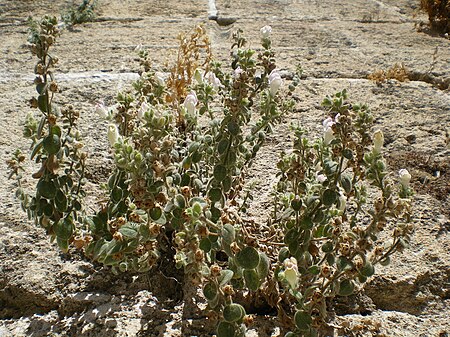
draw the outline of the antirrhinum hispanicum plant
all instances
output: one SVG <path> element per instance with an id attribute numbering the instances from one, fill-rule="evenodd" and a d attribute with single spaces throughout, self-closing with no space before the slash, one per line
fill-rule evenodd
<path id="1" fill-rule="evenodd" d="M 31 98 L 30 105 L 33 111 L 28 114 L 24 128 L 24 137 L 32 141 L 30 159 L 35 161 L 38 167 L 32 177 L 37 180 L 36 188 L 33 194 L 28 194 L 22 186 L 25 156 L 17 151 L 13 159 L 8 162 L 11 172 L 11 176 L 17 177 L 18 187 L 16 194 L 21 201 L 22 208 L 28 213 L 28 217 L 44 228 L 52 241 L 55 240 L 61 249 L 66 252 L 82 229 L 83 218 L 84 177 L 86 153 L 82 152 L 83 145 L 80 134 L 76 127 L 79 114 L 72 105 L 59 107 L 54 102 L 55 96 L 60 92 L 52 69 L 59 59 L 50 52 L 59 34 L 56 17 L 47 16 L 38 22 L 30 19 L 29 45 L 31 52 L 37 59 L 34 71 L 35 75 L 34 83 L 36 87 L 37 97 Z"/>
<path id="2" fill-rule="evenodd" d="M 405 169 L 400 170 L 398 179 L 393 179 L 387 172 L 382 153 L 384 139 L 382 131 L 376 130 L 371 136 L 372 118 L 368 106 L 348 103 L 345 90 L 323 100 L 323 104 L 329 115 L 323 122 L 324 136 L 312 142 L 306 138 L 301 128 L 294 128 L 295 138 L 293 151 L 283 154 L 278 166 L 280 172 L 275 194 L 275 210 L 272 222 L 283 231 L 285 247 L 279 250 L 279 263 L 275 275 L 283 286 L 281 291 L 289 294 L 289 300 L 292 304 L 289 314 L 293 316 L 294 329 L 285 336 L 316 336 L 325 329 L 328 317 L 327 303 L 335 296 L 348 296 L 354 292 L 358 284 L 362 284 L 375 273 L 376 265 L 389 265 L 391 255 L 407 247 L 414 228 L 410 225 L 411 210 L 410 199 L 412 192 L 409 183 L 411 176 Z"/>
<path id="3" fill-rule="evenodd" d="M 114 157 L 115 167 L 107 183 L 109 198 L 95 214 L 87 214 L 81 202 L 85 156 L 79 152 L 80 140 L 74 126 L 76 113 L 73 108 L 60 111 L 52 104 L 55 86 L 50 70 L 54 58 L 49 57 L 48 48 L 54 41 L 56 19 L 45 18 L 33 31 L 32 50 L 39 58 L 36 81 L 39 97 L 32 101 L 42 114 L 40 123 L 31 116 L 26 121 L 26 136 L 34 141 L 32 156 L 41 167 L 34 177 L 39 180 L 35 196 L 27 195 L 19 184 L 18 194 L 24 208 L 66 251 L 71 244 L 92 259 L 110 267 L 113 272 L 144 272 L 157 269 L 162 255 L 169 255 L 175 266 L 184 272 L 184 290 L 201 288 L 210 320 L 217 323 L 217 337 L 245 336 L 246 327 L 253 321 L 244 308 L 251 297 L 262 296 L 284 316 L 292 319 L 287 336 L 313 336 L 325 329 L 328 321 L 327 299 L 350 294 L 375 273 L 375 265 L 389 263 L 390 255 L 406 247 L 411 232 L 409 172 L 402 170 L 397 184 L 388 172 L 383 160 L 383 135 L 381 131 L 372 132 L 372 118 L 366 105 L 348 104 L 346 91 L 326 98 L 323 104 L 329 115 L 323 124 L 325 134 L 314 142 L 308 140 L 301 128 L 294 128 L 295 142 L 292 150 L 283 154 L 278 164 L 279 180 L 274 193 L 274 212 L 267 224 L 275 234 L 270 241 L 246 221 L 245 210 L 251 208 L 252 192 L 248 187 L 249 169 L 274 127 L 293 107 L 292 94 L 300 80 L 297 73 L 286 91 L 271 45 L 271 26 L 261 28 L 261 46 L 258 51 L 248 48 L 240 30 L 233 35 L 230 66 L 226 67 L 213 60 L 208 35 L 201 25 L 188 34 L 180 36 L 180 49 L 175 63 L 166 71 L 153 69 L 147 50 L 139 50 L 144 69 L 130 91 L 119 93 L 113 107 L 97 104 L 96 111 L 109 121 L 107 137 Z M 10 163 L 11 172 L 21 178 L 25 157 L 18 153 Z M 64 127 L 55 127 L 60 119 Z"/>

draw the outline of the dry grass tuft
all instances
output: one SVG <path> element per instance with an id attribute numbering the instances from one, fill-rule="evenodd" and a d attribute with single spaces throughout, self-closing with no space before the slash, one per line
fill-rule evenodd
<path id="1" fill-rule="evenodd" d="M 408 71 L 404 65 L 396 63 L 392 67 L 387 70 L 377 70 L 374 72 L 368 75 L 367 78 L 377 83 L 381 83 L 386 81 L 390 79 L 394 79 L 400 82 L 404 82 L 409 80 Z"/>

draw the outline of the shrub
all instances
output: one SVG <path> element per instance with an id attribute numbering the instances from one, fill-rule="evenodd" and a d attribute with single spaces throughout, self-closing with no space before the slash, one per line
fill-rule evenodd
<path id="1" fill-rule="evenodd" d="M 83 2 L 77 6 L 74 4 L 65 11 L 61 16 L 61 17 L 65 24 L 69 26 L 69 27 L 73 27 L 74 25 L 83 23 L 87 22 L 91 22 L 95 19 L 96 15 L 95 11 L 96 5 L 96 0 L 90 1 L 92 0 L 83 0 Z"/>
<path id="2" fill-rule="evenodd" d="M 421 9 L 425 10 L 428 14 L 429 19 L 431 27 L 436 30 L 443 33 L 450 33 L 450 2 L 447 0 L 421 0 Z"/>
<path id="3" fill-rule="evenodd" d="M 72 107 L 56 107 L 52 99 L 59 91 L 51 70 L 57 59 L 48 52 L 58 34 L 55 18 L 47 17 L 31 27 L 30 49 L 38 59 L 35 70 L 38 96 L 30 101 L 39 113 L 27 116 L 24 135 L 33 142 L 31 157 L 41 167 L 33 176 L 37 181 L 35 192 L 28 194 L 21 186 L 24 157 L 19 151 L 8 164 L 19 185 L 17 194 L 25 211 L 65 252 L 72 246 L 84 252 L 86 256 L 111 268 L 114 273 L 133 271 L 145 272 L 158 267 L 157 262 L 161 255 L 172 251 L 175 265 L 183 270 L 185 287 L 201 287 L 211 318 L 217 318 L 217 337 L 244 336 L 246 327 L 251 321 L 244 308 L 247 300 L 257 294 L 292 319 L 286 336 L 313 336 L 326 328 L 328 317 L 326 299 L 350 295 L 356 287 L 374 274 L 376 264 L 388 264 L 391 255 L 407 246 L 411 232 L 409 172 L 401 169 L 398 183 L 391 180 L 382 157 L 383 135 L 378 129 L 372 136 L 372 117 L 367 106 L 348 103 L 345 90 L 327 98 L 322 102 L 329 116 L 323 121 L 324 136 L 310 142 L 300 128 L 293 128 L 295 139 L 292 150 L 282 154 L 277 167 L 279 180 L 273 194 L 273 214 L 269 221 L 271 235 L 267 236 L 245 220 L 245 209 L 251 206 L 252 195 L 246 186 L 249 168 L 274 127 L 294 105 L 290 97 L 300 78 L 295 76 L 287 91 L 282 89 L 284 81 L 276 67 L 270 39 L 271 27 L 261 29 L 262 49 L 258 52 L 248 48 L 240 30 L 234 34 L 229 70 L 213 60 L 206 31 L 200 25 L 189 35 L 181 35 L 178 59 L 167 74 L 152 70 L 146 51 L 140 51 L 144 71 L 130 92 L 119 93 L 114 107 L 97 106 L 97 111 L 109 120 L 108 137 L 114 156 L 115 167 L 107 183 L 108 201 L 93 214 L 88 214 L 83 202 L 85 161 L 80 133 L 76 129 L 77 111 Z"/>

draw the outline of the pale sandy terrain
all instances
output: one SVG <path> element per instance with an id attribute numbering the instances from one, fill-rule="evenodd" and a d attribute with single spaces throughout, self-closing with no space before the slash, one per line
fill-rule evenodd
<path id="1" fill-rule="evenodd" d="M 106 123 L 93 113 L 93 106 L 99 98 L 110 104 L 118 90 L 125 88 L 136 78 L 139 67 L 134 50 L 139 43 L 149 49 L 155 67 L 159 67 L 177 51 L 177 34 L 204 22 L 209 32 L 217 59 L 226 59 L 230 45 L 230 31 L 242 27 L 252 46 L 258 47 L 259 29 L 268 23 L 273 29 L 273 41 L 279 68 L 289 74 L 300 63 L 304 70 L 304 77 L 295 91 L 296 111 L 278 126 L 263 151 L 263 155 L 253 168 L 252 176 L 259 182 L 273 181 L 278 153 L 290 144 L 287 125 L 297 121 L 314 135 L 320 134 L 324 113 L 319 104 L 325 96 L 346 88 L 352 101 L 368 103 L 375 117 L 377 127 L 383 130 L 391 169 L 407 168 L 412 173 L 415 190 L 414 215 L 415 232 L 411 248 L 395 258 L 391 266 L 378 268 L 376 274 L 357 295 L 336 300 L 336 324 L 344 327 L 335 331 L 335 336 L 448 336 L 450 332 L 450 151 L 446 145 L 445 129 L 450 130 L 450 39 L 418 31 L 415 26 L 428 18 L 416 10 L 419 1 L 407 0 L 296 0 L 222 0 L 215 2 L 220 15 L 238 18 L 232 26 L 220 27 L 213 21 L 208 21 L 208 0 L 191 0 L 180 2 L 173 0 L 99 0 L 100 20 L 78 26 L 72 31 L 64 30 L 55 47 L 60 62 L 57 69 L 57 78 L 63 90 L 59 98 L 60 103 L 72 102 L 81 112 L 81 125 L 90 155 L 89 185 L 93 193 L 89 198 L 94 206 L 97 193 L 94 185 L 105 181 L 112 164 L 106 141 Z M 0 0 L 0 195 L 0 337 L 21 336 L 75 336 L 79 337 L 142 336 L 211 336 L 212 332 L 203 327 L 204 320 L 183 316 L 183 294 L 175 281 L 156 272 L 145 275 L 124 275 L 117 277 L 101 266 L 92 264 L 77 253 L 63 254 L 49 242 L 43 231 L 27 220 L 14 196 L 14 182 L 7 180 L 6 161 L 17 147 L 26 152 L 29 143 L 21 137 L 21 125 L 29 109 L 26 102 L 36 91 L 32 85 L 34 61 L 26 46 L 27 15 L 60 14 L 67 2 L 62 0 Z M 415 80 L 401 83 L 394 80 L 379 85 L 365 78 L 376 69 L 387 69 L 396 63 L 403 63 Z M 259 314 L 248 336 L 277 336 L 277 316 Z M 260 183 L 255 190 L 254 219 L 263 222 L 268 213 L 270 187 Z M 360 324 L 360 329 L 349 329 Z"/>

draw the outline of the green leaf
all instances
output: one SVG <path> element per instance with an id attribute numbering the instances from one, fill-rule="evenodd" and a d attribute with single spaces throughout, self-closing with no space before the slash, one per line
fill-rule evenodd
<path id="1" fill-rule="evenodd" d="M 222 185 L 224 192 L 228 192 L 231 189 L 232 185 L 232 180 L 230 176 L 226 176 L 224 180 L 222 181 Z"/>
<path id="2" fill-rule="evenodd" d="M 53 182 L 54 181 L 47 181 L 43 179 L 42 179 L 38 182 L 37 186 L 37 190 L 39 194 L 43 197 L 47 199 L 54 199 L 56 195 L 57 191 L 57 190 Z"/>
<path id="3" fill-rule="evenodd" d="M 294 319 L 296 327 L 301 331 L 306 331 L 310 329 L 312 323 L 312 319 L 311 315 L 308 312 L 301 310 L 295 313 Z"/>
<path id="4" fill-rule="evenodd" d="M 278 259 L 279 262 L 282 263 L 288 258 L 289 258 L 289 251 L 288 247 L 282 247 L 279 252 Z"/>
<path id="5" fill-rule="evenodd" d="M 301 228 L 307 230 L 307 229 L 311 229 L 313 226 L 314 225 L 313 222 L 310 217 L 304 217 L 301 221 Z"/>
<path id="6" fill-rule="evenodd" d="M 315 265 L 312 266 L 307 269 L 307 273 L 314 275 L 318 275 L 320 273 L 320 269 L 319 266 Z"/>
<path id="7" fill-rule="evenodd" d="M 226 152 L 229 146 L 229 142 L 227 138 L 223 139 L 218 143 L 217 150 L 220 155 L 221 155 Z"/>
<path id="8" fill-rule="evenodd" d="M 247 269 L 253 269 L 257 267 L 259 263 L 260 259 L 259 253 L 258 252 L 255 248 L 250 246 L 246 246 L 245 248 L 240 251 L 236 254 L 236 260 L 237 262 L 242 268 Z"/>
<path id="9" fill-rule="evenodd" d="M 138 231 L 136 227 L 130 224 L 126 224 L 122 226 L 121 226 L 119 230 L 120 233 L 126 237 L 132 239 L 136 238 L 138 235 Z"/>
<path id="10" fill-rule="evenodd" d="M 344 149 L 343 154 L 343 155 L 346 159 L 351 160 L 353 158 L 353 154 L 352 150 L 348 149 Z"/>
<path id="11" fill-rule="evenodd" d="M 223 321 L 219 323 L 217 330 L 217 337 L 235 337 L 236 329 L 234 324 L 227 322 Z"/>
<path id="12" fill-rule="evenodd" d="M 198 151 L 197 151 L 192 154 L 192 162 L 195 163 L 199 163 L 201 161 L 202 157 L 202 153 Z"/>
<path id="13" fill-rule="evenodd" d="M 344 256 L 340 256 L 337 261 L 337 266 L 340 271 L 343 271 L 347 269 L 351 269 L 351 265 L 352 265 L 350 261 L 345 257 Z"/>
<path id="14" fill-rule="evenodd" d="M 323 252 L 328 253 L 332 251 L 333 251 L 334 247 L 332 241 L 327 241 L 327 242 L 323 244 L 321 249 L 322 249 Z"/>
<path id="15" fill-rule="evenodd" d="M 390 264 L 390 258 L 388 255 L 387 257 L 379 261 L 379 262 L 382 266 L 386 266 Z"/>
<path id="16" fill-rule="evenodd" d="M 162 209 L 159 207 L 155 207 L 151 209 L 149 213 L 152 220 L 156 221 L 160 219 L 162 215 Z"/>
<path id="17" fill-rule="evenodd" d="M 140 225 L 138 231 L 140 235 L 141 235 L 144 240 L 148 240 L 151 236 L 150 230 L 148 224 L 144 223 Z"/>
<path id="18" fill-rule="evenodd" d="M 226 322 L 236 322 L 242 319 L 245 315 L 245 310 L 240 304 L 234 303 L 232 303 L 228 305 L 223 309 L 223 316 Z"/>
<path id="19" fill-rule="evenodd" d="M 203 238 L 200 242 L 198 247 L 206 253 L 208 253 L 211 249 L 212 245 L 211 241 L 207 238 Z"/>
<path id="20" fill-rule="evenodd" d="M 58 135 L 56 136 L 61 137 L 62 132 L 60 127 L 57 125 L 53 125 L 51 128 L 51 134 Z"/>
<path id="21" fill-rule="evenodd" d="M 244 269 L 243 274 L 245 281 L 245 283 L 249 290 L 254 291 L 258 290 L 261 284 L 259 276 L 256 270 L 252 269 Z"/>
<path id="22" fill-rule="evenodd" d="M 368 277 L 372 276 L 375 272 L 375 268 L 374 267 L 371 263 L 367 261 L 365 265 L 361 268 L 360 272 L 362 276 Z"/>
<path id="23" fill-rule="evenodd" d="M 123 192 L 121 188 L 115 185 L 111 192 L 111 198 L 114 203 L 116 203 L 120 202 L 123 196 Z"/>
<path id="24" fill-rule="evenodd" d="M 188 152 L 193 153 L 199 149 L 200 143 L 198 142 L 192 142 L 189 146 Z"/>
<path id="25" fill-rule="evenodd" d="M 53 155 L 57 153 L 60 149 L 61 145 L 59 136 L 55 134 L 51 134 L 47 136 L 46 136 L 43 141 L 43 145 L 45 150 L 49 155 Z"/>
<path id="26" fill-rule="evenodd" d="M 221 190 L 217 188 L 214 188 L 210 190 L 208 194 L 209 199 L 213 202 L 217 202 L 221 200 L 222 198 L 222 194 Z"/>
<path id="27" fill-rule="evenodd" d="M 63 240 L 69 240 L 72 236 L 74 230 L 74 226 L 72 220 L 71 222 L 71 218 L 66 218 L 64 219 L 60 219 L 54 226 L 54 230 L 57 237 Z"/>
<path id="28" fill-rule="evenodd" d="M 233 225 L 229 224 L 225 224 L 222 229 L 222 236 L 225 243 L 229 244 L 229 245 L 235 241 L 235 229 Z"/>
<path id="29" fill-rule="evenodd" d="M 65 253 L 68 251 L 69 241 L 58 237 L 56 239 L 58 245 L 61 250 Z"/>
<path id="30" fill-rule="evenodd" d="M 184 196 L 180 194 L 179 194 L 175 196 L 174 202 L 175 206 L 181 209 L 184 209 L 186 206 L 186 204 Z"/>
<path id="31" fill-rule="evenodd" d="M 233 277 L 234 273 L 232 270 L 225 269 L 223 270 L 222 270 L 218 279 L 220 286 L 223 286 L 229 282 Z"/>
<path id="32" fill-rule="evenodd" d="M 349 177 L 345 176 L 342 176 L 341 179 L 341 184 L 345 192 L 348 194 L 351 192 L 352 188 L 352 183 Z"/>
<path id="33" fill-rule="evenodd" d="M 294 210 L 295 211 L 297 212 L 301 210 L 302 205 L 302 201 L 299 196 L 296 196 L 291 202 L 291 206 Z"/>
<path id="34" fill-rule="evenodd" d="M 336 202 L 337 198 L 337 194 L 334 190 L 328 189 L 326 190 L 325 190 L 322 197 L 322 201 L 325 206 L 330 206 L 334 204 Z"/>
<path id="35" fill-rule="evenodd" d="M 47 86 L 45 83 L 40 83 L 36 85 L 36 90 L 39 95 L 40 95 L 44 94 Z"/>
<path id="36" fill-rule="evenodd" d="M 218 164 L 220 165 L 215 166 L 214 169 L 213 175 L 216 180 L 220 182 L 222 182 L 227 176 L 227 169 L 225 166 Z"/>
<path id="37" fill-rule="evenodd" d="M 47 216 L 47 217 L 51 217 L 53 214 L 54 209 L 52 204 L 48 203 L 50 204 L 46 204 L 43 208 L 43 214 Z"/>
<path id="38" fill-rule="evenodd" d="M 338 295 L 343 296 L 348 296 L 352 294 L 354 290 L 354 285 L 353 281 L 346 279 L 342 281 L 341 281 L 339 285 L 339 290 Z"/>
<path id="39" fill-rule="evenodd" d="M 231 120 L 228 124 L 227 126 L 228 130 L 229 131 L 231 135 L 236 136 L 241 132 L 240 128 L 237 122 L 233 120 Z"/>
<path id="40" fill-rule="evenodd" d="M 270 268 L 270 261 L 266 254 L 261 252 L 259 254 L 260 258 L 259 265 L 258 263 L 257 269 L 258 275 L 261 281 L 261 282 L 268 276 Z"/>
<path id="41" fill-rule="evenodd" d="M 40 140 L 34 147 L 32 152 L 31 155 L 31 159 L 35 159 L 34 158 L 42 147 L 43 145 L 43 140 Z"/>
<path id="42" fill-rule="evenodd" d="M 45 95 L 39 95 L 38 98 L 38 106 L 41 111 L 45 113 L 49 112 L 48 111 L 47 98 L 49 96 Z"/>
<path id="43" fill-rule="evenodd" d="M 217 297 L 218 293 L 218 288 L 216 284 L 212 282 L 208 282 L 210 283 L 206 283 L 203 289 L 203 293 L 205 297 L 208 301 L 212 301 Z"/>

